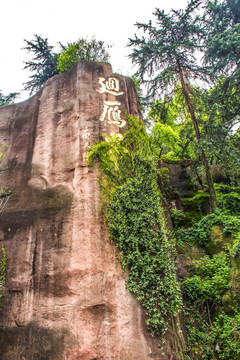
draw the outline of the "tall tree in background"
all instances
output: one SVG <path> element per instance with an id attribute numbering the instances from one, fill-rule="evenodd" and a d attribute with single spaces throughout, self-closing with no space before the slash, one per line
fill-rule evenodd
<path id="1" fill-rule="evenodd" d="M 204 42 L 204 58 L 205 64 L 211 68 L 211 77 L 214 83 L 217 84 L 214 91 L 214 99 L 221 103 L 226 110 L 226 117 L 228 121 L 235 116 L 240 114 L 239 108 L 240 101 L 236 100 L 240 98 L 240 0 L 231 0 L 223 1 L 215 0 L 213 1 L 207 1 L 206 3 L 203 21 L 205 29 Z"/>
<path id="2" fill-rule="evenodd" d="M 217 86 L 215 86 L 212 100 L 213 104 L 217 103 L 222 105 L 225 110 L 225 120 L 229 121 L 235 117 L 240 115 L 240 37 L 240 0 L 231 0 L 223 1 L 215 0 L 213 1 L 207 1 L 206 3 L 203 21 L 205 29 L 204 44 L 204 58 L 205 64 L 211 68 L 211 77 L 213 81 Z"/>
<path id="3" fill-rule="evenodd" d="M 206 63 L 211 66 L 211 73 L 213 80 L 217 80 L 220 74 L 232 79 L 237 78 L 239 84 L 240 58 L 240 0 L 227 0 L 223 1 L 215 0 L 213 1 L 207 1 L 206 3 L 204 15 L 204 26 L 206 31 L 204 38 L 204 58 Z"/>
<path id="4" fill-rule="evenodd" d="M 239 162 L 239 151 L 238 144 L 240 120 L 240 0 L 216 0 L 212 1 L 206 0 L 203 19 L 203 25 L 205 29 L 205 33 L 203 38 L 204 48 L 203 54 L 205 63 L 211 70 L 211 76 L 214 86 L 205 99 L 205 106 L 208 108 L 209 120 L 207 125 L 206 140 L 214 133 L 218 133 L 218 144 L 217 149 L 213 142 L 210 147 L 210 140 L 208 148 L 212 150 L 223 168 L 231 168 L 231 177 L 233 181 L 238 182 L 240 165 Z"/>
<path id="5" fill-rule="evenodd" d="M 192 95 L 192 89 L 189 82 L 189 78 L 205 80 L 206 76 L 206 69 L 197 65 L 195 56 L 195 52 L 199 47 L 199 37 L 203 31 L 199 17 L 195 13 L 202 2 L 199 0 L 192 0 L 187 6 L 185 10 L 173 10 L 168 14 L 156 8 L 154 15 L 156 16 L 156 27 L 152 23 L 146 24 L 137 23 L 136 26 L 144 31 L 144 35 L 140 38 L 135 35 L 135 39 L 130 39 L 129 45 L 135 48 L 130 56 L 133 62 L 139 67 L 136 75 L 144 83 L 148 83 L 148 94 L 150 98 L 154 98 L 161 93 L 174 89 L 175 84 L 180 83 L 182 92 L 191 118 L 204 167 L 210 196 L 210 206 L 213 211 L 216 207 L 216 197 L 210 172 L 208 160 L 203 148 L 200 145 L 200 133 Z"/>

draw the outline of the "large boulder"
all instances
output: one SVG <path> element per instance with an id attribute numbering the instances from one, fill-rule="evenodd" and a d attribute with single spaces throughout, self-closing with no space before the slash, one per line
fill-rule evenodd
<path id="1" fill-rule="evenodd" d="M 5 360 L 48 360 L 153 359 L 162 359 L 156 344 L 147 331 L 144 320 L 145 314 L 142 308 L 133 295 L 128 293 L 125 288 L 126 275 L 122 273 L 120 264 L 116 260 L 116 251 L 114 245 L 107 236 L 107 232 L 99 211 L 99 192 L 97 168 L 90 170 L 86 165 L 86 151 L 99 137 L 112 132 L 121 132 L 126 123 L 125 112 L 140 116 L 137 98 L 132 81 L 128 78 L 112 74 L 111 66 L 107 64 L 81 61 L 72 71 L 50 78 L 41 91 L 25 102 L 0 108 L 0 144 L 7 144 L 1 165 L 0 184 L 13 193 L 0 217 L 0 235 L 8 256 L 5 288 L 4 307 L 0 314 L 0 359 Z"/>

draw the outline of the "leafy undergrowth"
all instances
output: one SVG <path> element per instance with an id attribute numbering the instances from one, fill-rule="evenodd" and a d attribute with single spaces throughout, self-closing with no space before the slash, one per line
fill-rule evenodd
<path id="1" fill-rule="evenodd" d="M 178 358 L 189 360 L 214 359 L 236 360 L 240 358 L 240 317 L 239 313 L 240 297 L 240 243 L 239 188 L 228 188 L 219 185 L 217 189 L 218 209 L 213 213 L 205 215 L 201 213 L 190 224 L 191 208 L 188 213 L 175 209 L 171 210 L 175 236 L 166 226 L 162 204 L 163 197 L 159 189 L 157 178 L 161 176 L 161 184 L 164 189 L 165 204 L 168 196 L 168 182 L 162 168 L 157 170 L 157 160 L 151 150 L 150 140 L 141 122 L 130 116 L 128 120 L 129 128 L 122 134 L 112 134 L 93 146 L 89 151 L 88 160 L 89 166 L 93 166 L 95 162 L 99 163 L 102 210 L 105 216 L 110 238 L 115 242 L 123 269 L 128 271 L 127 289 L 134 293 L 146 310 L 148 326 L 153 335 L 163 336 L 168 329 L 176 333 L 179 328 L 179 313 L 183 308 L 184 318 L 184 326 L 187 334 L 185 350 L 185 355 Z M 187 273 L 178 280 L 176 274 L 176 261 L 177 257 L 175 237 L 176 236 L 179 251 L 185 258 L 185 268 Z M 208 195 L 200 191 L 189 203 L 196 205 L 200 201 L 208 201 Z M 175 329 L 171 327 L 175 323 Z"/>
<path id="2" fill-rule="evenodd" d="M 194 223 L 191 227 L 187 227 L 183 211 L 174 212 L 175 232 L 180 251 L 185 257 L 188 276 L 181 280 L 181 287 L 184 299 L 184 307 L 185 325 L 187 329 L 187 344 L 186 359 L 213 359 L 236 360 L 240 358 L 240 314 L 239 310 L 240 302 L 240 219 L 238 198 L 240 193 L 239 188 L 234 188 L 224 185 L 216 186 L 218 202 L 218 208 L 215 212 L 202 217 L 199 221 Z M 206 254 L 198 259 L 191 255 L 191 251 L 197 247 Z"/>

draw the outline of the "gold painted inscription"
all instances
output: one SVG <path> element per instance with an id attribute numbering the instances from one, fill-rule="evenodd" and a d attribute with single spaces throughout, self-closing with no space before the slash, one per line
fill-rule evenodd
<path id="1" fill-rule="evenodd" d="M 114 78 L 112 77 L 107 80 L 105 78 L 101 77 L 99 79 L 99 84 L 101 85 L 100 89 L 96 90 L 100 93 L 108 93 L 117 96 L 122 95 L 125 93 L 119 91 L 119 80 L 116 78 Z"/>
<path id="2" fill-rule="evenodd" d="M 83 160 L 86 161 L 87 150 L 90 148 L 90 133 L 88 128 L 86 126 L 85 128 L 82 132 L 83 146 L 84 152 L 83 156 Z"/>
<path id="3" fill-rule="evenodd" d="M 121 104 L 121 102 L 117 101 L 104 101 L 104 107 L 103 112 L 99 120 L 103 122 L 106 116 L 109 124 L 113 124 L 121 128 L 121 127 L 125 126 L 126 122 L 125 120 L 121 119 L 121 111 L 119 108 L 119 107 Z"/>
<path id="4" fill-rule="evenodd" d="M 121 118 L 121 109 L 120 111 L 121 102 L 116 100 L 110 101 L 104 101 L 104 106 L 102 114 L 99 119 L 101 121 L 107 120 L 109 124 L 113 124 L 121 128 L 125 126 L 126 125 L 126 121 L 125 120 Z M 111 77 L 107 80 L 105 78 L 101 77 L 99 79 L 99 83 L 101 87 L 97 90 L 100 93 L 107 93 L 116 96 L 123 95 L 124 93 L 125 92 L 119 91 L 119 81 L 117 78 Z"/>

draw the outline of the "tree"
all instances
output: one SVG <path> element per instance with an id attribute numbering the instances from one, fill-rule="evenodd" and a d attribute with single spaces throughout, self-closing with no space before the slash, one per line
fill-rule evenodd
<path id="1" fill-rule="evenodd" d="M 216 207 L 216 197 L 210 172 L 208 160 L 203 148 L 200 145 L 200 133 L 196 114 L 192 97 L 192 89 L 189 82 L 189 78 L 200 79 L 206 79 L 207 70 L 197 65 L 195 55 L 195 51 L 200 47 L 199 37 L 203 32 L 199 16 L 195 16 L 195 12 L 201 4 L 201 0 L 191 0 L 186 9 L 177 11 L 173 10 L 167 15 L 163 11 L 156 9 L 154 14 L 156 17 L 157 26 L 153 26 L 151 21 L 147 24 L 137 23 L 138 29 L 142 29 L 146 35 L 139 39 L 135 34 L 135 38 L 130 40 L 129 46 L 133 46 L 134 50 L 130 56 L 133 62 L 138 65 L 137 75 L 141 81 L 148 84 L 148 93 L 149 98 L 155 98 L 157 94 L 173 88 L 176 83 L 180 82 L 182 93 L 185 99 L 188 111 L 190 115 L 194 130 L 197 143 L 198 144 L 205 171 L 210 197 L 210 206 L 213 211 Z"/>
<path id="2" fill-rule="evenodd" d="M 203 25 L 205 29 L 203 38 L 204 62 L 211 70 L 211 76 L 214 86 L 207 94 L 205 98 L 205 108 L 209 115 L 208 122 L 205 133 L 205 143 L 208 147 L 208 152 L 211 152 L 217 163 L 229 173 L 232 181 L 236 183 L 238 180 L 240 168 L 239 157 L 240 155 L 238 146 L 239 140 L 239 131 L 236 131 L 240 123 L 240 38 L 240 5 L 239 0 L 229 0 L 223 1 L 215 0 L 206 2 L 203 19 Z M 218 143 L 210 141 L 217 134 L 218 138 Z"/>
<path id="3" fill-rule="evenodd" d="M 105 45 L 103 41 L 98 41 L 94 38 L 89 41 L 83 38 L 75 42 L 70 44 L 60 53 L 58 57 L 57 68 L 59 73 L 61 73 L 69 70 L 80 60 L 96 61 L 103 62 L 107 62 L 109 59 L 109 55 L 106 49 L 105 50 Z"/>
<path id="4" fill-rule="evenodd" d="M 78 42 L 71 43 L 66 46 L 59 42 L 60 48 L 61 48 L 59 54 L 53 51 L 53 46 L 49 45 L 48 38 L 44 39 L 39 35 L 34 35 L 34 39 L 30 41 L 24 40 L 27 45 L 23 48 L 29 52 L 33 53 L 33 60 L 25 62 L 24 69 L 28 69 L 34 74 L 29 77 L 30 80 L 25 83 L 24 90 L 30 91 L 30 95 L 39 90 L 47 80 L 55 75 L 69 70 L 80 60 L 102 61 L 106 61 L 110 58 L 105 48 L 105 45 L 103 41 L 98 41 L 94 38 L 90 41 L 81 38 Z"/>
<path id="5" fill-rule="evenodd" d="M 206 30 L 204 36 L 204 49 L 205 47 L 204 55 L 205 63 L 211 66 L 213 80 L 217 78 L 218 81 L 218 75 L 224 75 L 236 79 L 238 76 L 238 83 L 239 81 L 240 51 L 240 5 L 239 0 L 231 0 L 223 1 L 216 0 L 207 2 L 203 19 L 204 21 L 204 26 Z"/>
<path id="6" fill-rule="evenodd" d="M 239 0 L 231 0 L 223 1 L 215 0 L 213 1 L 207 1 L 203 18 L 203 22 L 205 29 L 205 33 L 203 38 L 204 60 L 205 64 L 211 68 L 211 78 L 216 86 L 213 93 L 212 102 L 213 106 L 221 105 L 225 111 L 221 113 L 227 122 L 235 117 L 240 115 L 240 103 L 239 99 L 240 95 L 240 13 L 240 5 Z"/>
<path id="7" fill-rule="evenodd" d="M 15 93 L 10 93 L 7 95 L 3 95 L 0 89 L 0 106 L 9 105 L 9 104 L 13 104 L 15 100 L 16 100 L 19 95 L 19 93 L 13 92 Z"/>
<path id="8" fill-rule="evenodd" d="M 240 129 L 236 130 L 240 123 L 239 110 L 239 97 L 237 92 L 232 91 L 232 96 L 224 99 L 223 93 L 220 90 L 224 79 L 220 79 L 218 84 L 208 90 L 202 90 L 196 87 L 192 88 L 192 96 L 195 111 L 198 115 L 198 124 L 201 135 L 200 144 L 204 151 L 211 165 L 218 165 L 221 169 L 222 175 L 233 185 L 239 185 L 240 163 Z M 165 96 L 164 100 L 156 100 L 152 102 L 149 114 L 151 123 L 155 122 L 150 135 L 154 153 L 164 159 L 192 159 L 191 163 L 195 165 L 201 164 L 198 148 L 194 139 L 194 132 L 189 114 L 186 110 L 186 103 L 182 95 L 176 85 L 173 97 L 169 96 Z M 165 136 L 168 129 L 174 131 L 175 137 L 168 131 L 169 136 Z"/>
<path id="9" fill-rule="evenodd" d="M 203 118 L 206 120 L 201 123 L 201 141 L 211 163 L 220 166 L 224 175 L 228 178 L 232 185 L 239 185 L 240 163 L 240 150 L 239 146 L 240 134 L 239 130 L 240 118 L 239 114 L 240 107 L 239 94 L 239 90 L 228 87 L 228 96 L 225 97 L 226 90 L 222 83 L 226 83 L 226 79 L 220 79 L 217 85 L 202 94 L 203 102 L 202 111 L 204 114 Z"/>
<path id="10" fill-rule="evenodd" d="M 150 118 L 151 123 L 155 123 L 151 133 L 151 141 L 153 142 L 154 152 L 159 154 L 161 157 L 166 154 L 169 157 L 183 159 L 195 158 L 196 154 L 195 148 L 194 135 L 190 115 L 186 110 L 186 104 L 181 91 L 181 86 L 177 85 L 174 90 L 174 96 L 165 95 L 164 100 L 156 100 L 152 102 L 150 110 L 148 114 Z M 161 134 L 162 130 L 164 133 L 170 127 L 177 136 L 163 137 Z"/>
<path id="11" fill-rule="evenodd" d="M 25 85 L 24 90 L 30 91 L 30 95 L 39 90 L 46 81 L 54 75 L 58 74 L 57 65 L 58 54 L 53 52 L 53 46 L 48 44 L 48 38 L 44 39 L 35 33 L 34 38 L 32 41 L 24 40 L 27 45 L 23 48 L 29 52 L 33 53 L 33 60 L 25 62 L 24 69 L 29 69 L 34 74 L 29 77 L 30 80 L 23 84 Z"/>

